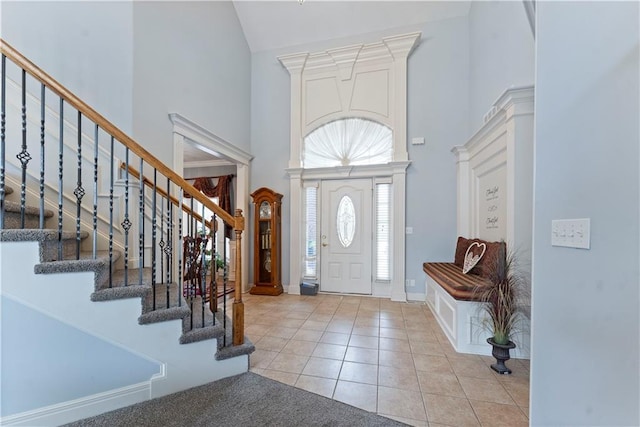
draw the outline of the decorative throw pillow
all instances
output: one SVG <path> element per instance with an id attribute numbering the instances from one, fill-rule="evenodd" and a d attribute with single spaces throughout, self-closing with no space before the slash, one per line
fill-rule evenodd
<path id="1" fill-rule="evenodd" d="M 485 278 L 489 278 L 492 271 L 495 267 L 497 258 L 500 257 L 506 258 L 506 243 L 503 241 L 499 242 L 486 242 L 487 246 L 486 252 L 483 258 L 476 267 L 477 273 L 478 274 Z"/>
<path id="2" fill-rule="evenodd" d="M 474 268 L 480 261 L 484 255 L 486 251 L 487 247 L 486 243 L 472 242 L 468 247 L 465 253 L 464 261 L 462 269 L 462 273 L 466 274 Z"/>
<path id="3" fill-rule="evenodd" d="M 456 249 L 454 259 L 454 264 L 462 268 L 464 263 L 465 254 L 468 248 L 471 241 L 461 236 L 459 236 L 457 240 Z"/>

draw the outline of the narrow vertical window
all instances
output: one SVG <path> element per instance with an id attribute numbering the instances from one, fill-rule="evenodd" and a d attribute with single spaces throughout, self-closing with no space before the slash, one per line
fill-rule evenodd
<path id="1" fill-rule="evenodd" d="M 390 250 L 391 236 L 390 232 L 391 222 L 391 184 L 384 183 L 376 185 L 376 233 L 375 237 L 376 265 L 376 280 L 386 281 L 391 280 L 390 268 L 391 268 Z"/>
<path id="2" fill-rule="evenodd" d="M 317 187 L 305 187 L 305 240 L 306 244 L 304 250 L 304 277 L 317 278 Z"/>

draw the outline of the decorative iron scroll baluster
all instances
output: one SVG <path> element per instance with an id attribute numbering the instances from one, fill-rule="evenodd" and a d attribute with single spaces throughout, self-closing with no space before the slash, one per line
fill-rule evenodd
<path id="1" fill-rule="evenodd" d="M 76 203 L 76 259 L 80 258 L 81 228 L 81 203 L 82 199 L 85 194 L 85 190 L 82 186 L 82 113 L 78 110 L 77 120 L 78 124 L 77 125 L 77 186 L 74 192 L 77 200 Z"/>
<path id="2" fill-rule="evenodd" d="M 171 228 L 172 224 L 171 217 L 171 182 L 169 178 L 167 180 L 167 242 L 164 249 L 166 256 L 166 277 L 165 281 L 166 293 L 166 305 L 168 309 L 170 306 L 170 295 L 171 273 L 170 274 L 171 266 L 171 256 L 170 256 L 172 248 Z"/>
<path id="3" fill-rule="evenodd" d="M 142 158 L 140 158 L 140 168 L 138 177 L 139 185 L 139 250 L 138 254 L 139 258 L 138 260 L 139 272 L 139 285 L 143 284 L 144 251 L 144 189 L 144 173 L 143 175 L 144 167 L 144 162 Z"/>
<path id="4" fill-rule="evenodd" d="M 202 226 L 200 234 L 201 241 L 200 266 L 200 277 L 199 284 L 201 296 L 201 327 L 205 327 L 205 310 L 207 298 L 207 284 L 206 277 L 207 271 L 205 259 L 206 259 L 206 251 L 208 243 L 205 216 L 205 206 L 202 205 L 201 213 L 202 222 Z"/>
<path id="5" fill-rule="evenodd" d="M 152 210 L 152 232 L 151 257 L 152 265 L 151 278 L 151 282 L 153 297 L 153 310 L 157 309 L 156 308 L 156 250 L 157 228 L 157 169 L 154 167 L 153 178 Z"/>
<path id="6" fill-rule="evenodd" d="M 110 174 L 109 197 L 109 246 L 108 250 L 109 254 L 109 266 L 113 265 L 113 212 L 114 190 L 114 138 L 115 137 L 111 136 L 110 141 Z M 109 268 L 109 288 L 112 288 L 113 286 L 112 268 Z"/>
<path id="7" fill-rule="evenodd" d="M 178 244 L 181 245 L 184 240 L 183 235 L 183 201 L 184 195 L 183 190 L 180 186 L 178 196 L 179 194 L 178 203 L 179 203 L 178 210 Z M 183 279 L 182 264 L 183 250 L 179 245 L 178 250 L 178 280 L 177 284 L 178 292 L 178 306 L 181 306 L 183 291 Z"/>
<path id="8" fill-rule="evenodd" d="M 160 268 L 159 272 L 160 272 L 159 276 L 161 281 L 160 283 L 164 283 L 164 265 L 165 253 L 164 248 L 165 244 L 164 237 L 164 203 L 162 199 L 160 202 L 160 241 L 158 245 L 160 249 Z"/>
<path id="9" fill-rule="evenodd" d="M 63 260 L 63 243 L 62 239 L 63 223 L 63 194 L 64 190 L 63 183 L 63 164 L 64 142 L 64 99 L 60 97 L 59 116 L 59 142 L 58 165 L 58 260 Z"/>
<path id="10" fill-rule="evenodd" d="M 210 286 L 212 287 L 211 292 L 210 309 L 213 314 L 213 326 L 216 322 L 216 318 L 215 314 L 217 311 L 218 300 L 217 263 L 217 256 L 218 252 L 217 247 L 216 215 L 214 213 L 211 218 L 211 225 L 212 247 L 211 251 L 212 255 L 212 263 L 211 282 Z"/>
<path id="11" fill-rule="evenodd" d="M 25 229 L 26 194 L 26 179 L 27 163 L 31 160 L 31 156 L 27 150 L 27 126 L 26 103 L 26 71 L 22 69 L 21 103 L 22 133 L 22 139 L 21 152 L 16 155 L 17 159 L 21 162 L 21 185 L 20 208 L 20 218 L 21 228 Z"/>
<path id="12" fill-rule="evenodd" d="M 129 150 L 127 147 L 125 150 L 125 208 L 124 220 L 121 224 L 125 232 L 124 241 L 124 285 L 128 287 L 128 263 L 129 241 L 129 230 L 132 224 L 129 218 Z"/>
<path id="13" fill-rule="evenodd" d="M 6 57 L 3 53 L 1 57 L 1 80 L 0 87 L 1 85 L 0 104 L 0 229 L 4 229 L 5 193 L 5 151 L 6 137 L 5 133 L 6 129 Z"/>
<path id="14" fill-rule="evenodd" d="M 95 127 L 94 142 L 94 165 L 93 188 L 93 220 L 92 253 L 92 257 L 95 259 L 97 256 L 97 242 L 98 238 L 97 231 L 98 202 L 98 156 L 99 134 L 99 127 L 96 123 Z"/>
<path id="15" fill-rule="evenodd" d="M 39 193 L 39 228 L 44 230 L 44 218 L 45 214 L 44 193 L 45 169 L 45 85 L 41 83 L 41 96 L 40 103 L 41 101 L 40 140 L 40 170 Z"/>

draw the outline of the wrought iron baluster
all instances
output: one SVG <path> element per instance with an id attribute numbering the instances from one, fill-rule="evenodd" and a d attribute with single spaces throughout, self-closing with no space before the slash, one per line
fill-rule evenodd
<path id="1" fill-rule="evenodd" d="M 227 295 L 228 273 L 227 257 L 226 244 L 226 226 L 224 223 L 221 228 L 222 228 L 222 236 L 223 246 L 222 250 L 223 270 L 223 311 L 224 315 L 222 316 L 223 322 L 223 329 L 226 331 L 227 327 L 227 318 L 226 314 L 227 310 Z M 226 333 L 225 334 L 223 340 L 223 345 L 226 346 L 227 344 L 226 337 Z M 215 219 L 217 222 L 217 217 Z"/>
<path id="2" fill-rule="evenodd" d="M 26 174 L 28 162 L 31 160 L 31 156 L 27 150 L 27 125 L 26 92 L 26 71 L 22 68 L 21 91 L 21 108 L 22 130 L 22 140 L 21 151 L 16 156 L 21 164 L 21 184 L 20 207 L 20 221 L 21 225 L 20 228 L 25 229 L 26 197 Z"/>
<path id="3" fill-rule="evenodd" d="M 183 199 L 184 195 L 183 190 L 180 186 L 179 192 L 178 221 L 178 246 L 177 250 L 178 254 L 178 280 L 177 284 L 178 292 L 178 306 L 181 306 L 183 291 L 183 275 L 182 268 L 183 246 L 183 213 Z"/>
<path id="4" fill-rule="evenodd" d="M 158 169 L 154 168 L 153 177 L 153 184 L 152 207 L 152 249 L 151 253 L 152 263 L 151 280 L 153 304 L 153 309 L 155 312 L 156 306 L 156 250 L 157 228 L 157 170 Z"/>
<path id="5" fill-rule="evenodd" d="M 160 202 L 160 240 L 159 244 L 160 252 L 160 272 L 159 276 L 162 284 L 164 280 L 164 268 L 165 252 L 164 229 L 164 202 L 162 199 Z"/>
<path id="6" fill-rule="evenodd" d="M 138 253 L 139 259 L 138 258 L 139 274 L 139 285 L 143 284 L 144 251 L 144 242 L 145 238 L 144 233 L 144 215 L 145 211 L 144 206 L 144 190 L 145 192 L 144 183 L 144 175 L 143 171 L 144 165 L 144 160 L 140 157 L 139 185 L 139 249 Z"/>
<path id="7" fill-rule="evenodd" d="M 125 168 L 126 166 L 125 175 L 125 213 L 123 222 L 121 224 L 125 232 L 124 241 L 124 285 L 128 287 L 128 272 L 129 238 L 129 230 L 132 224 L 129 218 L 129 150 L 128 146 L 125 150 Z"/>
<path id="8" fill-rule="evenodd" d="M 93 188 L 93 225 L 92 248 L 92 257 L 95 259 L 97 256 L 97 242 L 98 238 L 97 233 L 98 200 L 98 157 L 99 135 L 99 128 L 98 124 L 95 125 L 94 144 L 94 165 Z"/>
<path id="9" fill-rule="evenodd" d="M 1 57 L 1 80 L 0 87 L 1 85 L 0 104 L 0 229 L 4 229 L 5 193 L 5 166 L 6 130 L 6 57 L 3 53 Z"/>
<path id="10" fill-rule="evenodd" d="M 76 259 L 80 258 L 81 228 L 81 203 L 82 199 L 85 194 L 85 190 L 82 186 L 82 113 L 78 110 L 77 117 L 77 186 L 74 192 L 77 200 L 76 203 Z"/>
<path id="11" fill-rule="evenodd" d="M 172 247 L 171 228 L 172 224 L 171 215 L 171 181 L 167 177 L 167 242 L 164 249 L 166 256 L 166 277 L 165 281 L 166 293 L 166 307 L 169 308 L 170 306 L 170 292 L 171 276 L 170 272 L 171 268 L 171 255 Z"/>
<path id="12" fill-rule="evenodd" d="M 59 115 L 59 142 L 58 165 L 58 260 L 63 260 L 63 243 L 62 239 L 63 225 L 63 197 L 64 189 L 63 174 L 64 134 L 64 102 L 63 98 L 60 98 Z"/>
<path id="13" fill-rule="evenodd" d="M 218 298 L 217 264 L 217 257 L 218 253 L 217 246 L 216 216 L 215 213 L 211 217 L 211 228 L 210 232 L 212 237 L 212 247 L 211 251 L 212 255 L 212 265 L 211 282 L 210 286 L 212 287 L 211 292 L 210 310 L 213 314 L 213 325 L 215 325 L 216 321 L 215 313 L 217 312 Z"/>
<path id="14" fill-rule="evenodd" d="M 114 190 L 114 138 L 115 137 L 111 136 L 110 141 L 110 174 L 109 197 L 109 250 L 108 248 L 109 256 L 109 265 L 111 266 L 113 263 L 113 212 Z M 113 287 L 112 269 L 109 267 L 109 288 Z"/>
<path id="15" fill-rule="evenodd" d="M 45 171 L 45 85 L 41 83 L 41 99 L 40 142 L 40 170 L 39 193 L 39 228 L 44 230 L 44 220 L 45 212 L 44 193 Z"/>
<path id="16" fill-rule="evenodd" d="M 206 256 L 206 250 L 208 242 L 206 232 L 207 232 L 205 216 L 205 207 L 202 203 L 201 215 L 202 221 L 202 227 L 200 233 L 201 242 L 200 255 L 200 276 L 199 285 L 201 296 L 201 327 L 205 326 L 205 311 L 207 297 L 206 270 L 206 264 L 205 260 Z"/>

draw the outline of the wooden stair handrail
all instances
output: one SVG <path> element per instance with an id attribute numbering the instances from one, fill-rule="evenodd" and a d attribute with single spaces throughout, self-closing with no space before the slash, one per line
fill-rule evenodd
<path id="1" fill-rule="evenodd" d="M 169 196 L 165 190 L 156 186 L 155 191 L 165 198 L 169 199 L 173 205 L 177 206 L 181 205 L 179 201 L 175 196 Z M 136 179 L 140 179 L 140 175 L 139 171 L 130 165 L 127 167 L 126 163 L 122 162 L 120 166 L 120 169 L 127 171 Z M 196 212 L 192 211 L 191 208 L 183 203 L 182 206 L 182 210 L 187 213 L 191 215 L 198 221 L 202 222 L 203 220 L 202 216 Z M 153 188 L 154 186 L 153 182 L 150 179 L 143 175 L 142 178 L 143 183 L 148 187 Z M 205 219 L 204 221 L 207 227 L 213 230 L 216 225 L 212 225 L 210 221 Z M 226 213 L 228 217 L 231 217 L 230 214 Z M 222 219 L 227 223 L 229 223 L 229 221 Z M 234 220 L 231 224 L 236 221 Z"/>
<path id="2" fill-rule="evenodd" d="M 209 209 L 215 213 L 236 230 L 242 230 L 244 226 L 244 221 L 236 221 L 236 217 L 229 214 L 214 203 L 183 178 L 159 160 L 131 138 L 100 114 L 57 81 L 33 63 L 10 45 L 0 38 L 0 52 L 22 68 L 29 74 L 84 115 L 142 159 Z"/>

